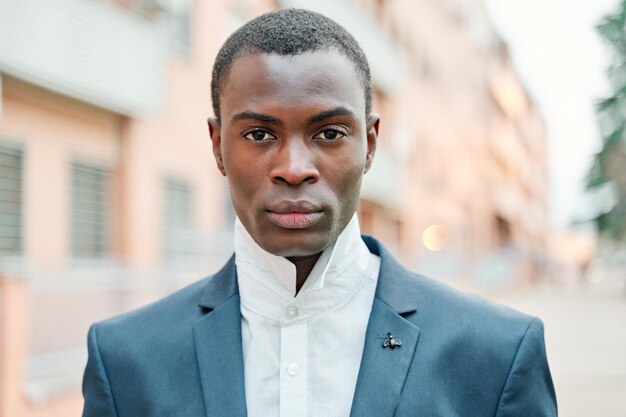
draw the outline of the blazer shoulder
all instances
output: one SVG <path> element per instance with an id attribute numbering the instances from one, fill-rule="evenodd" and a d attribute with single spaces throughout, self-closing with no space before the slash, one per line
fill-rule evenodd
<path id="1" fill-rule="evenodd" d="M 380 242 L 369 236 L 362 236 L 371 253 L 381 256 L 381 265 L 376 297 L 401 314 L 410 311 L 415 312 L 405 317 L 425 328 L 431 326 L 449 328 L 454 322 L 467 329 L 473 329 L 487 327 L 498 328 L 503 331 L 512 326 L 515 330 L 524 332 L 534 318 L 511 308 L 496 303 L 477 295 L 461 291 L 439 281 L 408 270 L 397 261 Z"/>
<path id="2" fill-rule="evenodd" d="M 195 316 L 195 312 L 199 310 L 198 306 L 203 292 L 213 276 L 209 276 L 198 281 L 196 281 L 162 298 L 143 306 L 101 321 L 95 324 L 101 332 L 113 329 L 119 329 L 125 331 L 131 331 L 135 328 L 140 327 L 144 327 L 149 324 L 156 326 L 166 326 L 172 323 L 178 323 L 186 317 L 191 316 Z"/>
<path id="3" fill-rule="evenodd" d="M 490 344 L 509 347 L 518 345 L 533 321 L 541 322 L 536 318 L 486 299 L 477 295 L 461 291 L 434 279 L 410 271 L 397 262 L 391 254 L 377 241 L 370 237 L 363 237 L 371 252 L 381 257 L 381 266 L 376 293 L 376 297 L 418 327 L 424 335 L 432 335 L 436 339 L 473 341 L 478 345 Z"/>
<path id="4" fill-rule="evenodd" d="M 518 324 L 525 328 L 530 324 L 534 317 L 509 307 L 490 300 L 482 296 L 457 289 L 434 279 L 414 273 L 409 273 L 415 285 L 413 288 L 418 296 L 422 301 L 418 308 L 422 314 L 436 314 L 449 317 L 454 317 L 458 320 L 467 320 L 478 324 L 485 320 L 495 321 L 494 325 L 500 323 L 505 326 Z"/>
<path id="5" fill-rule="evenodd" d="M 158 327 L 179 326 L 204 314 L 199 307 L 204 306 L 204 300 L 214 298 L 217 304 L 237 292 L 236 276 L 234 266 L 234 256 L 217 272 L 205 278 L 190 284 L 162 298 L 144 306 L 94 324 L 102 330 L 120 328 L 131 332 L 134 328 L 147 326 Z"/>
<path id="6" fill-rule="evenodd" d="M 555 416 L 554 395 L 545 353 L 543 325 L 539 319 L 470 293 L 463 292 L 437 280 L 409 271 L 398 263 L 385 251 L 381 249 L 381 271 L 376 296 L 419 329 L 419 336 L 414 358 L 418 370 L 410 373 L 404 389 L 406 401 L 401 408 L 413 410 L 423 406 L 427 414 L 438 408 L 443 415 L 455 414 L 452 410 L 464 410 L 457 415 L 538 416 Z M 428 390 L 412 389 L 428 385 Z"/>
<path id="7" fill-rule="evenodd" d="M 453 352 L 458 361 L 466 360 L 468 365 L 485 372 L 496 368 L 503 371 L 509 369 L 519 348 L 530 333 L 534 334 L 533 329 L 538 330 L 537 346 L 543 346 L 543 325 L 540 319 L 526 314 L 476 295 L 464 292 L 418 274 L 408 273 L 413 284 L 408 291 L 418 298 L 417 309 L 413 315 L 406 318 L 420 328 L 421 336 L 431 341 L 431 347 L 440 352 Z"/>

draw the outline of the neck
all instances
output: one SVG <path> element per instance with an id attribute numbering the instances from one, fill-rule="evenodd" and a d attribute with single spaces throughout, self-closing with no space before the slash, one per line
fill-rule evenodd
<path id="1" fill-rule="evenodd" d="M 296 294 L 299 292 L 305 282 L 311 271 L 315 265 L 321 254 L 321 252 L 316 254 L 308 256 L 300 257 L 292 257 L 286 258 L 295 265 L 296 269 Z"/>

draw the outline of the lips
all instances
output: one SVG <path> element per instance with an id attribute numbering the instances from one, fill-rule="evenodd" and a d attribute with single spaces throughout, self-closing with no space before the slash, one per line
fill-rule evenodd
<path id="1" fill-rule="evenodd" d="M 270 221 L 281 228 L 292 229 L 301 229 L 309 227 L 321 220 L 322 216 L 322 209 L 317 205 L 307 201 L 283 201 L 274 205 L 267 210 Z"/>

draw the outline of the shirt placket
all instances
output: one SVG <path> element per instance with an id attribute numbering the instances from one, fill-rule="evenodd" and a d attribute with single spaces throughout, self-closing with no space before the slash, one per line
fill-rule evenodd
<path id="1" fill-rule="evenodd" d="M 280 417 L 306 417 L 307 413 L 307 325 L 305 321 L 296 322 L 299 314 L 297 307 L 289 305 L 285 312 L 285 320 L 281 321 L 280 379 Z"/>

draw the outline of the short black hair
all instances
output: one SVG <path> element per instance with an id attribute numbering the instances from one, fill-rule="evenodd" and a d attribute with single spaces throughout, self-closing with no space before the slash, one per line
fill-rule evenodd
<path id="1" fill-rule="evenodd" d="M 289 8 L 264 14 L 252 20 L 230 35 L 218 53 L 213 66 L 211 86 L 211 92 L 213 108 L 216 118 L 220 120 L 220 96 L 230 69 L 236 59 L 246 54 L 263 53 L 292 56 L 311 51 L 335 49 L 344 54 L 354 65 L 363 85 L 366 105 L 366 115 L 370 114 L 372 106 L 372 93 L 370 69 L 365 54 L 352 35 L 344 28 L 334 21 L 323 15 L 309 10 Z"/>

